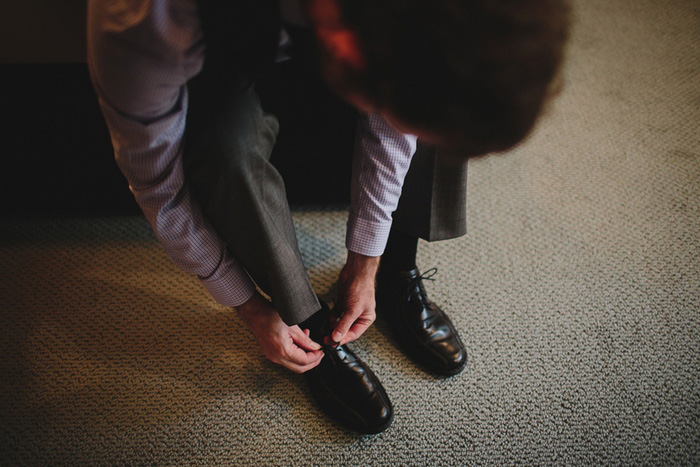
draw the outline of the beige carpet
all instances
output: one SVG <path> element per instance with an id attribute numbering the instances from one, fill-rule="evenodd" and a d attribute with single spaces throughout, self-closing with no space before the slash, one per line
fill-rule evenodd
<path id="1" fill-rule="evenodd" d="M 456 241 L 420 245 L 420 265 L 440 268 L 437 282 L 427 284 L 432 297 L 451 313 L 471 353 L 466 372 L 447 381 L 434 378 L 415 367 L 394 348 L 382 325 L 372 328 L 355 346 L 384 383 L 396 406 L 396 421 L 385 434 L 357 436 L 326 420 L 307 395 L 303 378 L 265 361 L 235 313 L 214 303 L 196 280 L 173 267 L 141 218 L 0 222 L 0 464 L 5 465 L 403 465 L 527 464 L 532 465 L 625 464 L 629 465 L 700 464 L 700 4 L 694 0 L 577 0 L 574 35 L 565 72 L 566 89 L 531 139 L 509 154 L 474 161 L 469 170 L 469 235 Z M 328 295 L 344 257 L 343 232 L 346 215 L 341 208 L 295 210 L 294 217 L 311 277 L 320 292 Z"/>

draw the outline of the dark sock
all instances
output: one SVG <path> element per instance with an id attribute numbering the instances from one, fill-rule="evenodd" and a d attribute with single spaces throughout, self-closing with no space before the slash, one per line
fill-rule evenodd
<path id="1" fill-rule="evenodd" d="M 320 343 L 328 332 L 329 310 L 328 306 L 322 301 L 322 308 L 316 312 L 304 321 L 297 324 L 302 330 L 309 329 L 311 339 Z"/>
<path id="2" fill-rule="evenodd" d="M 390 233 L 385 251 L 382 257 L 380 268 L 383 274 L 391 274 L 403 271 L 408 271 L 417 268 L 416 262 L 418 238 L 398 231 L 392 227 Z"/>

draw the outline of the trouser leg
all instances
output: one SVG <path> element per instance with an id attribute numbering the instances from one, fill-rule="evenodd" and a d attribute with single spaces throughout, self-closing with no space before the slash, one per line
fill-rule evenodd
<path id="1" fill-rule="evenodd" d="M 466 233 L 466 198 L 467 162 L 459 163 L 442 161 L 437 155 L 435 148 L 420 142 L 406 177 L 399 204 L 393 215 L 392 229 L 430 241 L 435 241 L 459 237 Z"/>
<path id="2" fill-rule="evenodd" d="M 251 81 L 239 76 L 234 76 L 214 66 L 205 69 L 189 84 L 190 102 L 183 154 L 186 180 L 214 228 L 226 243 L 229 251 L 240 263 L 259 287 L 272 298 L 274 305 L 286 324 L 295 324 L 304 320 L 321 307 L 310 283 L 301 258 L 282 179 L 276 169 L 268 161 L 278 133 L 278 122 L 274 116 L 263 111 Z"/>

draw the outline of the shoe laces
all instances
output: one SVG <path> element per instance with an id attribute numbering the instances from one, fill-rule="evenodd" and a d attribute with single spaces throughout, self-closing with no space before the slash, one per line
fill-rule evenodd
<path id="1" fill-rule="evenodd" d="M 329 338 L 330 343 L 325 343 L 325 337 L 321 344 L 322 348 L 326 354 L 330 354 L 337 353 L 341 344 Z M 330 336 L 332 331 L 331 324 L 331 320 L 325 322 L 325 330 L 323 334 Z M 340 316 L 338 312 L 334 306 L 330 311 L 330 315 L 335 319 L 333 321 L 337 322 L 339 320 Z M 334 366 L 337 367 L 336 358 L 330 358 Z M 348 356 L 344 354 L 340 361 L 345 362 Z"/>
<path id="2" fill-rule="evenodd" d="M 335 358 L 329 356 L 333 353 L 337 353 L 339 347 L 341 343 L 332 341 L 330 344 L 323 343 L 322 346 L 324 353 L 328 354 L 331 361 L 333 365 L 337 370 L 337 363 Z M 342 362 L 345 362 L 347 358 L 347 355 L 343 355 L 341 359 Z"/>
<path id="3" fill-rule="evenodd" d="M 425 271 L 424 273 L 411 279 L 409 283 L 406 288 L 405 295 L 406 300 L 408 300 L 412 294 L 414 290 L 418 289 L 419 292 L 418 295 L 423 305 L 427 305 L 427 294 L 424 289 L 422 282 L 424 280 L 434 281 L 433 276 L 437 275 L 438 269 L 435 267 Z"/>
<path id="4" fill-rule="evenodd" d="M 329 344 L 325 344 L 325 343 L 321 345 L 324 351 L 325 350 L 329 351 L 333 351 L 337 350 L 340 345 L 339 342 L 335 342 L 333 341 Z"/>

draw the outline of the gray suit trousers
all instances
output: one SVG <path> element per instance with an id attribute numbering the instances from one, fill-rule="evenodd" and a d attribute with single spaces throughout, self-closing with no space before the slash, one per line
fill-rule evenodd
<path id="1" fill-rule="evenodd" d="M 277 119 L 263 110 L 251 79 L 221 71 L 225 68 L 205 65 L 204 70 L 189 83 L 190 100 L 183 154 L 186 181 L 215 229 L 226 243 L 230 252 L 245 269 L 259 288 L 270 297 L 283 320 L 290 325 L 300 323 L 320 308 L 302 261 L 281 176 L 269 160 L 279 127 Z M 432 147 L 420 144 L 406 179 L 398 210 L 394 214 L 394 228 L 430 241 L 458 237 L 466 232 L 466 163 L 459 168 L 443 166 Z"/>

